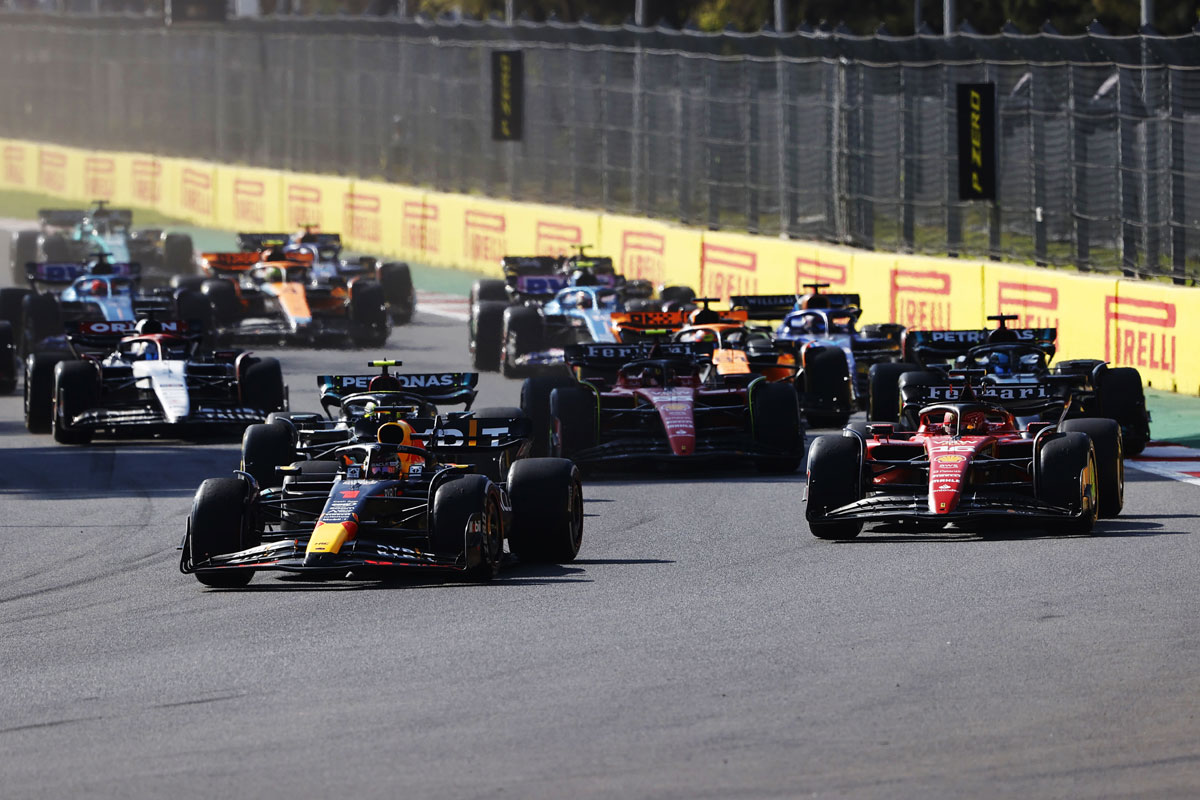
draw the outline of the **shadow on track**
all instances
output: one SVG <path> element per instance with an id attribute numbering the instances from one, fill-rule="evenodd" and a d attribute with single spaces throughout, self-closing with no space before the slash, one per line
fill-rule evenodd
<path id="1" fill-rule="evenodd" d="M 1059 533 L 1054 531 L 1037 529 L 1019 530 L 1004 530 L 996 529 L 984 531 L 959 529 L 937 530 L 906 529 L 896 525 L 882 525 L 866 530 L 857 538 L 835 542 L 842 545 L 899 543 L 983 543 L 1017 541 L 1114 538 L 1179 535 L 1188 535 L 1190 531 L 1166 529 L 1161 523 L 1136 521 L 1136 517 L 1099 520 L 1090 534 Z M 1165 517 L 1151 516 L 1141 519 L 1162 519 Z M 1177 515 L 1184 517 L 1192 517 L 1197 515 Z"/>

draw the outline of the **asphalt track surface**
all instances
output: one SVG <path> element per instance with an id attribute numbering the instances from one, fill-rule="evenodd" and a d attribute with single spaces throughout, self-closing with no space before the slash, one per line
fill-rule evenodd
<path id="1" fill-rule="evenodd" d="M 20 396 L 0 397 L 0 684 L 0 796 L 7 798 L 315 797 L 396 798 L 1185 797 L 1200 793 L 1200 595 L 1200 487 L 1130 470 L 1125 514 L 1087 538 L 1038 535 L 984 540 L 965 532 L 905 535 L 869 530 L 849 544 L 815 540 L 803 523 L 803 474 L 781 478 L 745 472 L 619 476 L 587 481 L 585 538 L 579 561 L 563 568 L 513 565 L 489 585 L 431 581 L 424 575 L 386 585 L 348 581 L 322 584 L 259 575 L 246 591 L 212 591 L 178 572 L 178 545 L 194 490 L 203 478 L 227 474 L 237 463 L 236 443 L 122 442 L 75 449 L 24 433 Z M 467 368 L 464 326 L 457 320 L 421 314 L 377 355 L 399 356 L 413 371 Z M 315 408 L 315 373 L 357 367 L 375 353 L 295 350 L 281 353 L 295 409 Z M 519 384 L 485 375 L 481 402 L 515 405 Z"/>

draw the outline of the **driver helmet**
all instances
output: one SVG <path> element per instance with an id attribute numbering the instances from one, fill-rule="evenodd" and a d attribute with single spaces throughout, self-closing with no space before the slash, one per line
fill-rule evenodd
<path id="1" fill-rule="evenodd" d="M 591 270 L 585 269 L 575 269 L 570 276 L 570 283 L 575 286 L 593 286 L 598 285 L 599 281 Z"/>
<path id="2" fill-rule="evenodd" d="M 661 385 L 661 377 L 660 370 L 654 366 L 646 366 L 641 371 L 640 378 L 642 386 L 649 387 L 656 387 Z"/>
<path id="3" fill-rule="evenodd" d="M 420 456 L 412 453 L 398 452 L 386 454 L 380 453 L 381 458 L 372 461 L 368 476 L 374 478 L 400 478 L 408 475 L 412 465 L 422 460 Z M 409 447 L 420 447 L 420 443 L 414 439 L 414 429 L 408 421 L 398 420 L 381 424 L 376 433 L 377 441 L 383 444 L 399 445 Z"/>
<path id="4" fill-rule="evenodd" d="M 383 374 L 372 377 L 368 385 L 368 391 L 377 392 L 391 392 L 400 391 L 402 387 L 399 380 L 395 377 L 389 374 Z"/>
<path id="5" fill-rule="evenodd" d="M 996 351 L 989 354 L 988 361 L 989 367 L 997 374 L 1006 374 L 1011 372 L 1011 359 L 1009 353 L 1001 351 Z"/>
<path id="6" fill-rule="evenodd" d="M 130 356 L 136 360 L 151 361 L 158 360 L 158 349 L 155 342 L 150 340 L 140 340 L 133 343 L 130 349 Z"/>
<path id="7" fill-rule="evenodd" d="M 104 296 L 108 294 L 108 283 L 102 280 L 95 279 L 87 282 L 84 287 L 86 292 L 92 295 L 99 296 Z"/>
<path id="8" fill-rule="evenodd" d="M 283 270 L 278 267 L 272 267 L 265 270 L 263 274 L 264 278 L 267 282 L 283 282 Z"/>
<path id="9" fill-rule="evenodd" d="M 162 324 L 158 321 L 150 318 L 144 318 L 137 321 L 135 325 L 135 332 L 140 335 L 161 333 L 163 330 Z"/>
<path id="10" fill-rule="evenodd" d="M 987 432 L 987 416 L 985 412 L 981 411 L 971 411 L 961 415 L 960 428 L 960 435 L 964 434 L 977 435 Z"/>

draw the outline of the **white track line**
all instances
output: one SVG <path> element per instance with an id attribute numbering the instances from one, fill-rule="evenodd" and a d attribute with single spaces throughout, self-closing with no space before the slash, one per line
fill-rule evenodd
<path id="1" fill-rule="evenodd" d="M 1142 454 L 1126 461 L 1126 466 L 1144 472 L 1190 484 L 1200 486 L 1200 450 L 1166 442 L 1151 442 Z"/>
<path id="2" fill-rule="evenodd" d="M 461 296 L 442 293 L 417 291 L 417 314 L 429 314 L 466 322 L 469 318 L 469 298 Z"/>

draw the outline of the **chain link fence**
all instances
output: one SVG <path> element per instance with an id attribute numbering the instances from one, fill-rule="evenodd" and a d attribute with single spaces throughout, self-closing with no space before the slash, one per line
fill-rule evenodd
<path id="1" fill-rule="evenodd" d="M 1196 281 L 1200 266 L 1200 37 L 1021 36 L 869 37 L 816 33 L 717 34 L 560 24 L 282 19 L 165 27 L 153 20 L 127 17 L 55 18 L 8 13 L 0 17 L 0 135 L 100 148 L 135 150 L 294 170 L 376 177 L 440 189 L 607 210 L 764 234 L 834 241 L 873 249 L 1000 258 Z M 957 201 L 955 85 L 985 80 L 997 84 L 999 191 L 995 204 Z M 517 48 L 525 52 L 525 134 L 522 142 L 491 141 L 490 52 Z"/>

